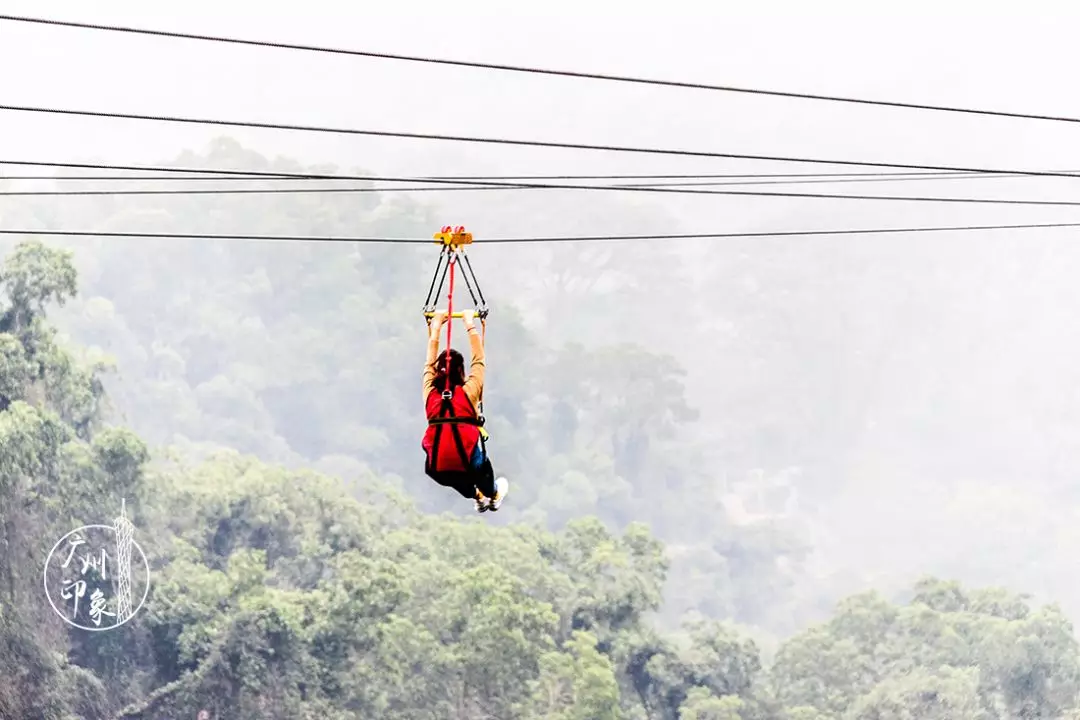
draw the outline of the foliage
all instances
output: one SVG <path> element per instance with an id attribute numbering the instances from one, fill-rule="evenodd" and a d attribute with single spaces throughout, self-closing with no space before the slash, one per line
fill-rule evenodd
<path id="1" fill-rule="evenodd" d="M 540 334 L 520 307 L 497 303 L 490 333 L 492 453 L 499 468 L 515 479 L 513 499 L 498 517 L 462 519 L 463 504 L 419 476 L 417 364 L 424 341 L 408 292 L 428 270 L 429 255 L 376 246 L 236 246 L 175 242 L 154 246 L 89 245 L 76 253 L 28 240 L 17 245 L 0 271 L 0 647 L 0 720 L 166 720 L 208 711 L 213 720 L 428 718 L 527 720 L 1007 720 L 1080 714 L 1080 649 L 1064 612 L 1009 592 L 927 578 L 899 605 L 874 592 L 847 596 L 825 622 L 806 628 L 794 609 L 806 584 L 807 541 L 777 512 L 734 512 L 729 485 L 709 462 L 718 439 L 694 434 L 702 409 L 691 401 L 689 374 L 671 352 L 647 350 L 611 326 L 595 333 L 579 321 L 565 343 Z M 98 227 L 330 234 L 421 234 L 434 226 L 429 208 L 371 193 L 358 202 L 340 197 L 86 199 L 77 212 Z M 148 603 L 121 631 L 86 634 L 64 625 L 41 599 L 40 569 L 50 541 L 76 526 L 112 516 L 122 498 L 132 516 L 154 572 Z M 600 250 L 549 258 L 549 281 L 573 296 L 554 315 L 588 302 L 609 313 L 643 291 L 632 265 L 673 258 L 653 249 L 626 257 Z M 727 462 L 765 454 L 778 410 L 765 407 L 746 428 L 725 427 Z M 269 161 L 226 140 L 181 164 L 299 170 L 290 160 Z M 826 433 L 819 448 L 800 445 L 775 453 L 804 460 L 819 484 L 846 431 Z M 779 643 L 773 658 L 733 620 L 801 631 Z M 64 222 L 67 213 L 22 202 L 11 214 Z M 813 427 L 804 401 L 828 390 L 799 388 L 795 425 Z M 858 426 L 858 397 L 842 396 L 846 429 Z M 503 283 L 525 282 L 509 269 Z"/>

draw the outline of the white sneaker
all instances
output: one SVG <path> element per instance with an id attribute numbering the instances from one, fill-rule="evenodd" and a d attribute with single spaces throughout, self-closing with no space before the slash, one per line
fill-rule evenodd
<path id="1" fill-rule="evenodd" d="M 475 500 L 475 506 L 476 512 L 481 513 L 485 512 L 490 509 L 491 499 L 484 496 L 477 489 Z"/>
<path id="2" fill-rule="evenodd" d="M 509 484 L 507 479 L 503 477 L 500 477 L 495 480 L 495 488 L 496 490 L 495 497 L 491 500 L 489 509 L 492 511 L 497 511 L 508 493 Z"/>

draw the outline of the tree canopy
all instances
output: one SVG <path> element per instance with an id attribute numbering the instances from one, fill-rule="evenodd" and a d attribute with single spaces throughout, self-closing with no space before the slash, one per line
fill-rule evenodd
<path id="1" fill-rule="evenodd" d="M 750 494 L 728 479 L 726 467 L 751 466 L 760 454 L 799 459 L 813 477 L 797 486 L 813 489 L 842 454 L 841 427 L 812 448 L 768 444 L 768 427 L 814 425 L 812 389 L 793 390 L 787 416 L 765 403 L 745 426 L 709 424 L 673 337 L 641 339 L 619 327 L 590 328 L 584 320 L 564 335 L 551 335 L 522 302 L 493 293 L 488 411 L 493 461 L 515 481 L 513 499 L 498 516 L 469 517 L 469 506 L 422 476 L 419 372 L 424 340 L 417 299 L 433 257 L 406 247 L 289 244 L 244 246 L 179 240 L 150 244 L 48 243 L 26 237 L 9 246 L 0 282 L 0 720 L 168 720 L 208 712 L 211 720 L 404 718 L 611 720 L 1003 720 L 1080 716 L 1080 648 L 1064 610 L 1007 589 L 928 577 L 901 593 L 858 591 L 835 604 L 812 574 L 813 537 L 789 513 L 798 471 L 762 467 Z M 80 198 L 64 208 L 21 199 L 6 217 L 124 229 L 424 234 L 438 225 L 431 208 L 374 194 L 338 196 Z M 96 634 L 65 625 L 41 595 L 42 562 L 56 540 L 74 528 L 114 517 L 123 498 L 153 576 L 146 605 L 121 629 Z M 579 307 L 602 314 L 625 303 L 656 314 L 632 268 L 642 256 L 584 252 L 554 257 L 545 276 Z M 303 170 L 289 159 L 270 161 L 225 139 L 181 165 Z M 672 268 L 670 282 L 689 282 L 674 251 L 652 248 L 647 259 Z M 524 270 L 499 266 L 498 282 L 528 289 Z M 857 393 L 839 398 L 851 429 L 861 418 Z M 872 384 L 861 365 L 851 382 Z"/>

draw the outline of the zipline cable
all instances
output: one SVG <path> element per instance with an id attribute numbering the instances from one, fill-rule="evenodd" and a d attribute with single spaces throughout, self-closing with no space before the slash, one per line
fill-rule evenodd
<path id="1" fill-rule="evenodd" d="M 948 171 L 1047 177 L 1080 177 L 1077 173 L 1046 171 L 989 169 L 985 168 L 808 158 L 699 151 L 681 149 L 653 148 L 530 140 L 389 131 L 293 124 L 112 112 L 11 105 L 0 105 L 0 110 L 27 113 L 162 122 L 180 124 L 252 128 L 406 139 L 418 139 L 485 144 L 632 153 L 690 157 L 715 158 L 836 165 Z"/>
<path id="2" fill-rule="evenodd" d="M 488 238 L 478 244 L 508 244 L 609 241 L 624 242 L 643 240 L 732 239 L 831 236 L 1010 230 L 1080 228 L 1080 222 L 1066 223 L 950 226 L 827 230 L 702 233 L 575 236 Z M 284 235 L 277 236 L 236 234 L 168 233 L 57 230 L 40 229 L 0 229 L 0 235 L 165 239 L 229 240 L 304 242 L 326 242 L 400 244 L 432 244 L 432 239 L 426 238 L 349 237 Z"/>
<path id="3" fill-rule="evenodd" d="M 440 180 L 480 181 L 489 180 L 579 180 L 664 179 L 764 179 L 787 178 L 828 178 L 959 177 L 982 177 L 984 173 L 968 172 L 877 172 L 816 173 L 708 173 L 571 175 L 505 175 L 471 176 L 427 175 L 422 177 Z M 16 160 L 0 160 L 0 165 L 147 172 L 210 174 L 226 173 L 223 177 L 210 179 L 235 179 L 234 174 L 251 176 L 235 178 L 239 180 L 265 178 L 290 179 L 370 179 L 366 176 L 256 171 L 246 171 L 233 169 L 195 168 L 182 168 L 166 166 L 149 166 Z M 67 180 L 71 179 L 162 180 L 202 180 L 202 177 L 178 178 L 163 177 L 157 178 L 118 176 L 105 176 L 36 175 L 32 176 L 4 176 L 10 179 L 48 179 Z"/>
<path id="4" fill-rule="evenodd" d="M 831 95 L 785 91 L 597 73 L 581 72 L 502 64 L 354 50 L 321 46 L 159 30 L 11 15 L 0 15 L 0 20 L 14 22 L 111 32 L 281 49 L 449 66 L 625 83 L 798 99 L 985 116 L 1080 124 L 1080 118 L 1036 113 L 1027 113 L 859 98 Z"/>
<path id="5" fill-rule="evenodd" d="M 968 174 L 950 174 L 927 177 L 883 177 L 789 180 L 699 181 L 642 183 L 620 183 L 616 188 L 653 187 L 792 186 L 797 185 L 928 181 L 997 179 L 1022 176 Z M 207 177 L 164 177 L 82 176 L 0 175 L 0 180 L 33 181 L 112 181 L 134 183 L 149 181 L 174 182 L 198 181 L 299 182 L 310 178 Z M 470 186 L 455 189 L 480 190 L 529 189 L 537 186 L 516 184 L 510 185 L 491 185 L 492 180 L 481 178 L 466 178 L 455 180 L 430 177 L 418 178 L 417 182 L 450 182 Z M 401 192 L 435 190 L 449 188 L 405 187 L 353 189 L 356 191 L 390 191 Z M 88 194 L 86 191 L 39 191 L 25 194 L 68 195 L 73 194 Z M 122 191 L 97 191 L 89 194 L 146 194 L 146 192 Z M 282 188 L 275 192 L 320 192 L 321 190 Z M 186 194 L 189 190 L 172 190 L 163 194 Z M 387 178 L 365 178 L 372 182 L 388 182 Z M 579 176 L 580 179 L 590 179 L 589 176 Z M 347 181 L 352 178 L 333 178 Z M 506 176 L 506 180 L 514 180 L 512 176 Z"/>
<path id="6" fill-rule="evenodd" d="M 1031 177 L 1025 173 L 993 173 L 966 171 L 934 171 L 926 172 L 804 173 L 749 173 L 741 174 L 719 173 L 646 174 L 572 175 L 496 175 L 466 176 L 424 175 L 415 177 L 420 182 L 437 182 L 448 181 L 486 183 L 490 181 L 659 179 L 773 179 L 794 178 L 821 179 L 825 182 L 892 180 L 1015 178 Z M 204 168 L 34 161 L 16 160 L 0 160 L 0 165 L 142 172 L 181 173 L 195 174 L 199 177 L 158 177 L 38 175 L 28 176 L 0 176 L 0 180 L 54 180 L 181 181 L 198 180 L 202 181 L 315 180 L 372 181 L 378 176 L 282 172 Z M 1079 178 L 1080 171 L 1068 170 L 1055 173 L 1050 177 Z M 666 185 L 649 182 L 648 186 Z M 737 185 L 755 184 L 741 182 Z"/>
<path id="7" fill-rule="evenodd" d="M 888 182 L 938 180 L 1000 178 L 1001 175 L 984 175 L 973 173 L 941 173 L 930 175 L 900 176 L 864 177 L 866 178 L 838 176 L 834 178 L 824 175 L 810 179 L 718 181 L 700 179 L 712 177 L 708 175 L 686 175 L 687 180 L 674 182 L 637 183 L 638 186 L 693 186 L 817 184 L 823 183 L 870 182 L 883 181 Z M 208 181 L 271 181 L 288 182 L 315 179 L 280 177 L 265 178 L 225 176 L 221 177 L 203 176 L 194 177 L 95 175 L 0 175 L 0 181 L 71 181 L 94 182 L 104 181 L 123 182 L 169 182 Z M 521 180 L 579 180 L 602 179 L 595 176 L 579 175 L 575 176 L 538 176 L 530 178 L 520 178 L 513 176 L 464 177 L 454 178 L 434 176 L 423 176 L 437 180 L 453 180 L 459 182 L 482 183 L 492 180 L 498 181 Z M 609 179 L 641 179 L 642 176 L 614 176 Z M 765 174 L 730 177 L 752 177 L 767 178 L 772 176 Z"/>
<path id="8" fill-rule="evenodd" d="M 658 193 L 703 196 L 722 196 L 835 200 L 969 204 L 1075 207 L 1080 206 L 1080 201 L 982 198 L 935 196 L 869 195 L 838 194 L 784 191 L 695 189 L 689 188 L 628 185 L 610 185 L 487 183 L 483 186 L 459 186 L 458 181 L 429 181 L 450 184 L 450 187 L 362 188 L 261 188 L 126 190 L 59 190 L 37 191 L 0 191 L 0 197 L 77 196 L 163 196 L 307 194 L 332 194 L 406 191 L 411 192 L 429 191 L 508 190 L 585 190 L 609 192 Z M 379 180 L 419 180 L 416 178 L 384 178 Z"/>

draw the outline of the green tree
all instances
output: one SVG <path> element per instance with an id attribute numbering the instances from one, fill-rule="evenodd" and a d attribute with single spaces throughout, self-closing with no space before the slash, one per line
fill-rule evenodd
<path id="1" fill-rule="evenodd" d="M 530 692 L 524 715 L 529 718 L 559 720 L 619 720 L 619 690 L 611 660 L 597 650 L 595 637 L 585 632 L 575 631 L 563 650 L 547 653 L 541 657 L 539 678 L 529 682 Z"/>
<path id="2" fill-rule="evenodd" d="M 1057 717 L 1075 706 L 1080 693 L 1080 651 L 1071 626 L 1053 605 L 1032 611 L 1022 599 L 999 589 L 964 590 L 959 585 L 930 578 L 917 584 L 911 604 L 895 607 L 871 592 L 845 600 L 829 623 L 811 629 L 787 641 L 779 651 L 771 674 L 777 698 L 789 708 L 807 707 L 837 718 L 854 712 L 858 718 L 925 716 L 998 718 Z M 978 699 L 978 708 L 972 709 L 972 699 Z"/>

